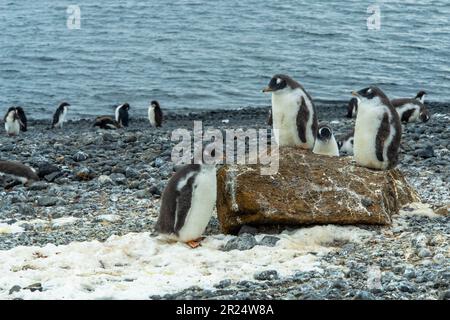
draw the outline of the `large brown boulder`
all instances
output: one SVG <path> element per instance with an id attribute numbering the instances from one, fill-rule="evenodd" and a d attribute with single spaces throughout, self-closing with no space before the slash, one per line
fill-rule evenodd
<path id="1" fill-rule="evenodd" d="M 391 223 L 391 216 L 398 213 L 400 207 L 408 203 L 419 201 L 418 195 L 408 184 L 399 170 L 378 171 L 356 166 L 350 157 L 332 157 L 319 155 L 294 147 L 280 148 L 279 172 L 273 175 L 261 175 L 259 165 L 226 165 L 218 171 L 218 189 L 217 208 L 220 225 L 223 233 L 235 233 L 244 225 L 290 225 L 313 224 L 374 224 L 387 225 Z"/>

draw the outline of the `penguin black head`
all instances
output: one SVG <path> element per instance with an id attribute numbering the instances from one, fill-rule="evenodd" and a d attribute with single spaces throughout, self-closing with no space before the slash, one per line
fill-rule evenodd
<path id="1" fill-rule="evenodd" d="M 127 112 L 130 108 L 130 105 L 128 103 L 124 103 L 121 107 L 122 110 L 127 110 Z"/>
<path id="2" fill-rule="evenodd" d="M 151 106 L 155 108 L 160 108 L 159 102 L 155 100 L 154 100 L 152 101 L 151 102 Z"/>
<path id="3" fill-rule="evenodd" d="M 71 105 L 70 104 L 66 102 L 62 102 L 59 106 L 59 108 L 67 107 Z"/>
<path id="4" fill-rule="evenodd" d="M 422 90 L 420 91 L 419 91 L 415 97 L 415 99 L 422 100 L 423 98 L 426 94 L 426 92 Z"/>
<path id="5" fill-rule="evenodd" d="M 374 100 L 378 98 L 380 102 L 386 105 L 390 105 L 389 99 L 387 97 L 382 90 L 375 86 L 369 86 L 371 87 L 364 88 L 357 92 L 353 91 L 352 94 L 354 96 L 358 99 L 358 103 L 359 102 L 370 100 Z"/>
<path id="6" fill-rule="evenodd" d="M 324 141 L 328 141 L 332 136 L 332 128 L 327 125 L 323 124 L 319 126 L 317 136 L 318 139 Z"/>
<path id="7" fill-rule="evenodd" d="M 300 86 L 297 82 L 290 77 L 286 75 L 281 74 L 277 74 L 272 77 L 267 87 L 263 89 L 263 92 L 275 92 L 283 90 L 287 88 L 296 89 L 294 88 L 299 88 Z"/>

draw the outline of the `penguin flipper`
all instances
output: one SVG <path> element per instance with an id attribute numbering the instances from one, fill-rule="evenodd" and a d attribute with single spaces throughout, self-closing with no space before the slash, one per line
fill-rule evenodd
<path id="1" fill-rule="evenodd" d="M 307 142 L 306 137 L 306 133 L 307 119 L 309 119 L 309 111 L 306 105 L 306 103 L 303 96 L 302 96 L 300 101 L 299 102 L 299 110 L 297 114 L 297 118 L 296 120 L 299 139 L 300 139 L 302 143 L 306 143 Z"/>
<path id="2" fill-rule="evenodd" d="M 384 151 L 385 143 L 389 136 L 390 132 L 389 115 L 385 112 L 379 128 L 376 137 L 376 156 L 378 160 L 382 162 L 386 160 L 383 155 Z"/>

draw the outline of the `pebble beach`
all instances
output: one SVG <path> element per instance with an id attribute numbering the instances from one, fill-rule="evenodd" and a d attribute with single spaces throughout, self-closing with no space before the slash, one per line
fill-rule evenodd
<path id="1" fill-rule="evenodd" d="M 450 299 L 449 227 L 448 206 L 450 202 L 450 106 L 442 103 L 427 103 L 432 115 L 430 121 L 404 124 L 399 168 L 421 197 L 422 203 L 407 205 L 394 219 L 391 227 L 363 226 L 318 226 L 262 232 L 250 227 L 233 236 L 221 234 L 217 218 L 213 217 L 206 231 L 206 239 L 201 248 L 190 251 L 181 244 L 166 245 L 159 241 L 152 231 L 158 215 L 161 193 L 175 169 L 170 159 L 175 141 L 171 141 L 171 132 L 177 128 L 193 129 L 193 120 L 203 120 L 203 126 L 222 129 L 235 128 L 268 128 L 266 121 L 269 107 L 248 107 L 235 110 L 200 110 L 180 109 L 167 112 L 163 128 L 151 128 L 146 118 L 130 113 L 130 127 L 117 130 L 101 130 L 93 127 L 93 120 L 69 120 L 62 129 L 49 130 L 50 120 L 29 120 L 28 131 L 17 137 L 0 136 L 0 159 L 19 161 L 29 165 L 39 172 L 42 180 L 27 187 L 21 185 L 5 191 L 6 178 L 0 177 L 0 269 L 5 276 L 0 279 L 0 299 L 77 299 L 81 298 L 168 299 Z M 316 102 L 319 119 L 330 123 L 337 138 L 348 133 L 354 125 L 354 119 L 346 119 L 346 102 Z M 188 279 L 182 271 L 183 261 L 173 255 L 184 255 L 192 261 Z M 76 284 L 68 290 L 67 273 Z M 69 260 L 78 261 L 70 266 Z"/>

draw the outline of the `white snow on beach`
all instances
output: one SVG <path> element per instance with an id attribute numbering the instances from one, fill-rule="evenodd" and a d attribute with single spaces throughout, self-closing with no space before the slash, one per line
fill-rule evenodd
<path id="1" fill-rule="evenodd" d="M 278 235 L 281 239 L 275 247 L 257 246 L 250 250 L 244 251 L 234 250 L 227 252 L 219 250 L 232 236 L 218 235 L 207 237 L 198 249 L 190 249 L 185 244 L 164 242 L 146 233 L 132 233 L 122 236 L 112 236 L 106 241 L 76 242 L 60 246 L 49 244 L 44 247 L 17 247 L 7 251 L 0 251 L 0 299 L 22 298 L 27 299 L 147 299 L 152 295 L 160 295 L 177 292 L 192 286 L 197 286 L 207 289 L 214 289 L 213 285 L 224 279 L 230 279 L 234 281 L 251 280 L 256 272 L 267 270 L 277 270 L 281 276 L 288 276 L 298 271 L 321 270 L 320 256 L 333 249 L 328 245 L 336 240 L 355 241 L 363 241 L 371 236 L 371 232 L 355 227 L 345 227 L 328 225 L 304 228 Z M 9 290 L 16 284 L 23 288 L 36 283 L 42 283 L 42 292 L 25 289 L 9 294 Z M 257 241 L 265 235 L 257 235 Z"/>

